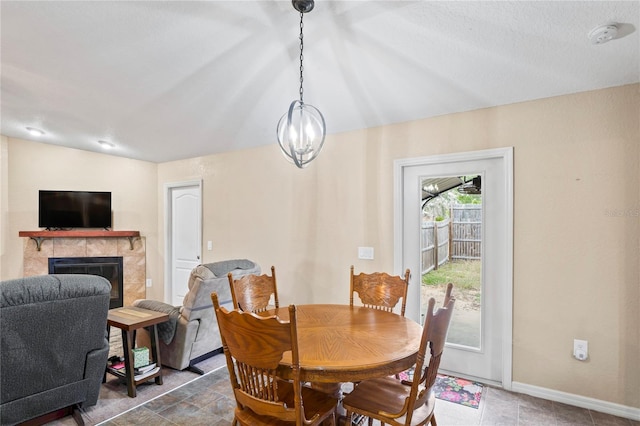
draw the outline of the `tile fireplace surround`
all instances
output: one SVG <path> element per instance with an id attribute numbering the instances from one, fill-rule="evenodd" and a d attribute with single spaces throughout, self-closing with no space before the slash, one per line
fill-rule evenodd
<path id="1" fill-rule="evenodd" d="M 30 238 L 24 238 L 23 253 L 24 277 L 39 275 L 45 275 L 49 273 L 48 258 L 53 257 L 82 257 L 123 256 L 123 300 L 124 306 L 129 306 L 137 299 L 142 299 L 146 297 L 146 254 L 144 237 L 135 238 L 130 242 L 129 238 L 73 237 L 69 238 L 54 238 L 42 240 L 40 252 L 38 251 L 36 242 Z"/>

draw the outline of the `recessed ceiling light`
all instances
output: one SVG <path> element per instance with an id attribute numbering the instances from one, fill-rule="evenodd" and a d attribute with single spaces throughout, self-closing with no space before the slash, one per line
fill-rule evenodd
<path id="1" fill-rule="evenodd" d="M 38 137 L 38 136 L 42 136 L 46 133 L 45 132 L 39 129 L 31 127 L 26 127 L 26 129 L 30 134 L 30 135 Z"/>
<path id="2" fill-rule="evenodd" d="M 107 141 L 101 140 L 99 140 L 98 143 L 99 144 L 105 149 L 111 149 L 115 148 L 115 144 L 112 143 Z"/>
<path id="3" fill-rule="evenodd" d="M 595 28 L 589 32 L 588 37 L 592 44 L 602 44 L 616 38 L 618 33 L 618 29 L 617 24 L 613 23 L 608 23 L 610 24 L 601 25 Z"/>

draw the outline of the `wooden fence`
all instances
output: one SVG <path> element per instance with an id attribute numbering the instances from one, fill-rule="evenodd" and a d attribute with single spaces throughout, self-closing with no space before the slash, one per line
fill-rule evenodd
<path id="1" fill-rule="evenodd" d="M 451 238 L 451 255 L 452 259 L 471 259 L 476 260 L 481 258 L 482 232 L 482 205 L 476 204 L 467 204 L 465 205 L 456 205 L 451 208 L 452 227 Z"/>
<path id="2" fill-rule="evenodd" d="M 450 229 L 449 231 L 450 219 L 442 221 L 434 221 L 424 222 L 421 231 L 421 243 L 422 275 L 437 268 L 449 260 L 449 250 L 450 246 L 449 241 Z"/>
<path id="3" fill-rule="evenodd" d="M 482 206 L 477 204 L 466 204 L 464 205 L 452 205 L 450 211 L 450 218 L 443 221 L 435 221 L 423 222 L 421 233 L 421 247 L 422 275 L 439 267 L 451 259 L 457 259 L 476 260 L 481 258 L 482 226 Z"/>

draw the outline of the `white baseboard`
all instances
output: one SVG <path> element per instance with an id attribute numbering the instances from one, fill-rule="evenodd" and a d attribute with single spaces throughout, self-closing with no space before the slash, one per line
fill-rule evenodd
<path id="1" fill-rule="evenodd" d="M 632 407 L 578 395 L 513 381 L 511 390 L 514 392 L 522 393 L 536 397 L 567 404 L 630 419 L 640 421 L 640 408 Z"/>

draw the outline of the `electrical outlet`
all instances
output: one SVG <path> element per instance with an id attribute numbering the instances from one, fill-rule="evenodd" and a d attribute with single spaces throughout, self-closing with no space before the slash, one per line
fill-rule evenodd
<path id="1" fill-rule="evenodd" d="M 584 340 L 574 339 L 573 357 L 577 359 L 577 360 L 584 361 L 588 358 L 588 341 Z"/>
<path id="2" fill-rule="evenodd" d="M 213 241 L 207 241 L 207 250 L 210 251 L 211 251 L 213 247 L 212 242 Z"/>
<path id="3" fill-rule="evenodd" d="M 152 287 L 152 279 L 146 279 L 146 287 Z"/>

